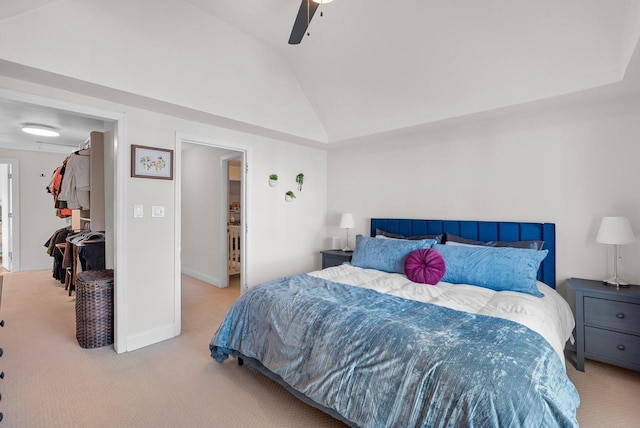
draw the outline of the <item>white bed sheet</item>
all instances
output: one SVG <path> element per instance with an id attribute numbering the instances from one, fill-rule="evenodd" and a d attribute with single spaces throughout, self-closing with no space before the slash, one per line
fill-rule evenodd
<path id="1" fill-rule="evenodd" d="M 564 348 L 567 340 L 571 337 L 575 323 L 572 312 L 567 302 L 552 288 L 541 282 L 537 283 L 538 288 L 545 296 L 541 298 L 522 293 L 506 291 L 498 292 L 477 286 L 442 282 L 435 285 L 421 284 L 410 281 L 405 275 L 355 267 L 347 264 L 308 273 L 309 275 L 340 283 L 367 288 L 408 299 L 435 304 L 457 310 L 502 318 L 520 323 L 544 337 L 554 349 L 564 363 Z"/>

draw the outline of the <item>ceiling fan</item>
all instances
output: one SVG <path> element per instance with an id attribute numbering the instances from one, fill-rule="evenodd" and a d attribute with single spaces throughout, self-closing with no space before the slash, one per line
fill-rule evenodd
<path id="1" fill-rule="evenodd" d="M 307 31 L 310 22 L 320 4 L 329 3 L 334 0 L 302 0 L 298 13 L 296 17 L 288 44 L 299 44 L 302 40 Z"/>

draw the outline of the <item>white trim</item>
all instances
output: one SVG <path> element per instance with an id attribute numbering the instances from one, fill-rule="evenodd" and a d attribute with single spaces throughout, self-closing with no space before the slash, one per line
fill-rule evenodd
<path id="1" fill-rule="evenodd" d="M 228 237 L 228 206 L 229 184 L 228 172 L 229 168 L 228 161 L 239 158 L 242 160 L 243 155 L 240 151 L 235 153 L 220 157 L 220 203 L 219 233 L 221 237 Z M 228 250 L 229 244 L 227 239 L 220 239 L 220 246 L 219 250 L 220 258 L 221 285 L 222 289 L 228 287 L 229 269 Z M 241 215 L 246 206 L 241 202 Z M 241 261 L 244 260 L 241 253 Z M 240 224 L 243 224 L 242 219 Z"/>
<path id="2" fill-rule="evenodd" d="M 154 329 L 143 333 L 137 334 L 127 338 L 126 345 L 127 351 L 131 351 L 151 345 L 175 337 L 173 333 L 174 329 L 174 325 L 165 325 L 165 326 Z"/>
<path id="3" fill-rule="evenodd" d="M 174 193 L 175 197 L 174 206 L 174 217 L 175 221 L 174 226 L 175 239 L 174 260 L 174 328 L 173 332 L 174 337 L 181 334 L 181 276 L 182 272 L 181 259 L 182 246 L 181 233 L 182 212 L 181 207 L 181 174 L 182 152 L 182 144 L 183 140 L 180 134 L 176 132 L 176 137 L 174 155 Z"/>
<path id="4" fill-rule="evenodd" d="M 228 228 L 227 224 L 228 214 L 228 197 L 229 193 L 228 184 L 228 162 L 224 159 L 220 158 L 219 195 L 219 222 L 218 226 L 220 239 L 219 242 L 219 257 L 220 287 L 224 288 L 228 287 L 228 239 L 223 239 L 221 238 L 228 235 Z"/>
<path id="5" fill-rule="evenodd" d="M 12 253 L 10 265 L 10 272 L 18 272 L 23 269 L 20 262 L 20 205 L 20 177 L 19 160 L 11 158 L 0 158 L 0 163 L 11 165 L 11 172 L 12 176 L 11 183 L 11 194 L 12 220 L 10 223 L 12 226 L 12 230 L 8 232 L 11 239 L 11 241 L 9 248 Z M 39 270 L 37 269 L 24 269 L 27 270 Z M 50 268 L 50 264 L 49 266 L 44 269 Z"/>
<path id="6" fill-rule="evenodd" d="M 225 142 L 180 132 L 176 132 L 176 136 L 174 156 L 175 164 L 175 215 L 174 234 L 176 242 L 174 265 L 174 272 L 175 308 L 174 312 L 175 322 L 175 335 L 180 334 L 181 314 L 181 232 L 181 175 L 182 171 L 181 158 L 182 143 L 192 143 L 236 151 L 241 153 L 242 161 L 241 179 L 242 185 L 241 194 L 241 223 L 244 227 L 241 237 L 241 293 L 247 289 L 248 277 L 248 259 L 247 255 L 248 229 L 251 208 L 247 204 L 249 191 L 247 166 L 251 153 L 250 148 L 241 144 Z"/>
<path id="7" fill-rule="evenodd" d="M 31 94 L 24 93 L 2 88 L 0 88 L 0 98 L 10 99 L 16 101 L 24 102 L 66 111 L 91 117 L 95 119 L 104 120 L 109 120 L 118 121 L 125 114 L 97 108 L 78 104 Z"/>
<path id="8" fill-rule="evenodd" d="M 88 106 L 0 88 L 0 97 L 7 99 L 58 109 L 103 120 L 116 122 L 116 142 L 114 146 L 115 154 L 115 170 L 114 174 L 115 186 L 115 192 L 113 204 L 114 214 L 114 250 L 115 254 L 114 273 L 114 348 L 116 352 L 121 353 L 127 351 L 127 310 L 126 279 L 128 275 L 128 269 L 126 261 L 126 242 L 126 185 L 127 174 L 126 149 L 127 145 L 126 132 L 127 122 L 125 114 Z M 20 199 L 14 199 L 14 202 L 18 203 Z M 17 228 L 14 221 L 14 233 Z M 110 203 L 106 203 L 107 208 Z M 14 264 L 16 259 L 14 254 Z"/>
<path id="9" fill-rule="evenodd" d="M 127 137 L 127 115 L 121 115 L 116 124 L 114 147 L 115 154 L 114 189 L 114 201 L 113 205 L 114 215 L 114 304 L 114 349 L 118 354 L 129 350 L 127 346 L 128 322 L 128 296 L 126 284 L 129 271 L 126 242 L 128 226 L 127 221 L 127 186 L 129 162 L 127 156 L 128 149 Z"/>
<path id="10" fill-rule="evenodd" d="M 50 264 L 38 265 L 32 265 L 22 266 L 21 268 L 21 272 L 34 271 L 47 270 L 51 270 L 51 264 L 49 263 Z"/>
<path id="11" fill-rule="evenodd" d="M 222 288 L 222 282 L 221 278 L 217 278 L 207 275 L 201 273 L 184 267 L 182 269 L 182 273 L 190 276 L 206 283 L 217 287 Z"/>

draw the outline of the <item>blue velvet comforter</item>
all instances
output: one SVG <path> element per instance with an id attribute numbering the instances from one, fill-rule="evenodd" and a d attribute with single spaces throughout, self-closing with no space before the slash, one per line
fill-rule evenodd
<path id="1" fill-rule="evenodd" d="M 211 357 L 222 363 L 229 355 L 241 355 L 258 360 L 290 386 L 321 406 L 334 410 L 353 426 L 368 427 L 577 427 L 576 412 L 580 397 L 566 374 L 564 365 L 550 345 L 538 334 L 519 324 L 497 318 L 472 314 L 383 294 L 367 289 L 336 283 L 305 275 L 298 275 L 265 283 L 246 292 L 232 307 L 210 342 Z"/>

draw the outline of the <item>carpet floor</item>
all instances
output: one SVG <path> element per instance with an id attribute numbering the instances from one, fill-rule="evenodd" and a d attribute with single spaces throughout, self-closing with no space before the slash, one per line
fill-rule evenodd
<path id="1" fill-rule="evenodd" d="M 238 366 L 233 359 L 219 365 L 209 355 L 208 344 L 214 331 L 239 293 L 237 281 L 226 289 L 220 289 L 184 275 L 182 281 L 182 334 L 178 337 L 131 352 L 117 355 L 110 346 L 93 349 L 81 349 L 75 338 L 75 296 L 70 296 L 48 271 L 4 273 L 0 318 L 5 320 L 5 327 L 0 329 L 0 344 L 4 352 L 0 365 L 6 376 L 0 382 L 0 410 L 4 417 L 0 426 L 28 428 L 69 427 L 284 427 L 343 427 L 340 422 L 297 400 L 280 386 L 246 366 Z M 631 404 L 640 393 L 640 373 L 587 360 L 586 373 L 578 372 L 571 364 L 567 365 L 568 374 L 580 392 L 582 403 L 577 412 L 581 427 L 631 427 L 640 425 L 640 407 Z"/>

